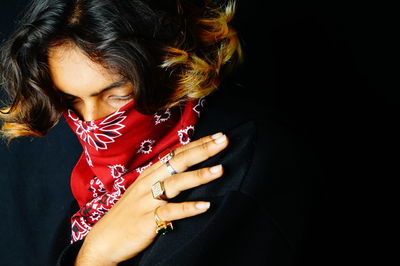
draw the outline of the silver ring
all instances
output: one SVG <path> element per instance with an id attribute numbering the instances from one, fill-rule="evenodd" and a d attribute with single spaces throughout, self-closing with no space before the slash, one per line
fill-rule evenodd
<path id="1" fill-rule="evenodd" d="M 161 162 L 166 165 L 167 169 L 171 176 L 172 175 L 179 173 L 174 169 L 170 163 L 170 161 L 174 156 L 174 151 L 172 150 L 165 150 L 165 151 L 161 153 L 158 157 Z"/>
<path id="2" fill-rule="evenodd" d="M 166 163 L 165 161 L 165 164 L 167 168 L 168 172 L 169 170 L 170 175 L 173 175 L 178 173 L 172 166 L 168 160 Z"/>
<path id="3" fill-rule="evenodd" d="M 167 149 L 169 150 L 166 150 L 161 153 L 160 153 L 158 157 L 161 162 L 165 164 L 166 163 L 173 158 L 174 154 L 174 152 L 175 151 Z"/>

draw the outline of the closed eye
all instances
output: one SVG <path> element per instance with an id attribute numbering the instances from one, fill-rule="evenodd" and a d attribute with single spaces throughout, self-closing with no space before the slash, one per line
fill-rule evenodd
<path id="1" fill-rule="evenodd" d="M 68 104 L 72 104 L 77 102 L 78 100 L 78 98 L 76 97 L 64 97 L 64 99 Z"/>
<path id="2" fill-rule="evenodd" d="M 119 100 L 124 101 L 129 100 L 133 98 L 133 94 L 128 94 L 130 95 L 122 96 L 117 96 L 113 97 L 115 96 L 110 97 L 110 99 L 115 100 Z"/>

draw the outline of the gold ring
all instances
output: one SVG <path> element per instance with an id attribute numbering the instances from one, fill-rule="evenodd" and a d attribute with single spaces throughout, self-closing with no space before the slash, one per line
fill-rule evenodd
<path id="1" fill-rule="evenodd" d="M 157 234 L 161 234 L 165 235 L 168 231 L 169 232 L 173 230 L 173 226 L 171 222 L 169 221 L 164 221 L 158 216 L 157 211 L 160 206 L 158 206 L 154 211 L 154 215 L 155 221 L 157 226 L 156 231 Z"/>

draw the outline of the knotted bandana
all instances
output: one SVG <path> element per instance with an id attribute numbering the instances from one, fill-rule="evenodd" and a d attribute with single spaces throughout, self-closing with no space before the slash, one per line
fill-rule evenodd
<path id="1" fill-rule="evenodd" d="M 143 170 L 158 161 L 158 155 L 166 149 L 173 149 L 179 146 L 189 143 L 194 132 L 194 128 L 204 104 L 204 98 L 197 100 L 189 100 L 182 104 L 151 115 L 145 115 L 138 112 L 134 107 L 134 100 L 128 103 L 116 111 L 104 118 L 92 121 L 82 121 L 73 110 L 68 109 L 63 112 L 64 117 L 71 128 L 76 134 L 83 148 L 82 154 L 72 172 L 70 181 L 72 192 L 79 205 L 80 209 L 71 219 L 72 234 L 71 243 L 83 239 L 95 224 L 120 198 L 125 191 L 137 178 Z"/>

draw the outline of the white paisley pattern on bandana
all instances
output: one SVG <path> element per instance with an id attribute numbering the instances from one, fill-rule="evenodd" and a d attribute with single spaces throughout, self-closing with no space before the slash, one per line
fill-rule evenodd
<path id="1" fill-rule="evenodd" d="M 157 125 L 168 120 L 171 116 L 171 112 L 170 109 L 167 109 L 163 112 L 158 112 L 154 114 L 155 121 L 155 125 Z"/>
<path id="2" fill-rule="evenodd" d="M 148 154 L 152 152 L 152 149 L 155 142 L 155 140 L 154 140 L 146 139 L 148 140 L 144 140 L 141 144 L 140 147 L 137 152 L 137 153 Z"/>
<path id="3" fill-rule="evenodd" d="M 193 135 L 194 131 L 194 127 L 193 125 L 189 125 L 184 129 L 179 130 L 177 133 L 179 137 L 179 140 L 182 145 L 188 144 L 191 140 L 190 137 Z"/>
<path id="4" fill-rule="evenodd" d="M 89 166 L 93 167 L 93 163 L 92 161 L 89 153 L 86 146 L 84 147 L 85 157 Z"/>
<path id="5" fill-rule="evenodd" d="M 108 148 L 107 144 L 115 142 L 115 139 L 121 136 L 120 130 L 126 126 L 122 123 L 127 117 L 123 115 L 126 111 L 117 111 L 108 117 L 97 126 L 93 121 L 83 121 L 79 119 L 73 111 L 70 108 L 68 111 L 68 115 L 74 122 L 76 126 L 76 134 L 85 142 L 97 150 L 102 149 L 106 149 Z"/>
<path id="6" fill-rule="evenodd" d="M 118 164 L 117 165 L 109 166 L 111 173 L 114 179 L 113 190 L 111 193 L 106 190 L 103 184 L 96 176 L 91 180 L 89 189 L 93 194 L 94 199 L 83 207 L 79 212 L 72 217 L 72 236 L 71 243 L 82 239 L 86 236 L 93 226 L 120 198 L 126 190 L 125 179 L 123 175 L 128 171 L 125 166 Z"/>
<path id="7" fill-rule="evenodd" d="M 90 186 L 88 190 L 92 192 L 93 194 L 93 198 L 95 198 L 99 196 L 98 192 L 99 193 L 102 194 L 107 191 L 106 190 L 103 183 L 101 181 L 97 176 L 93 176 L 95 177 L 90 181 Z"/>
<path id="8" fill-rule="evenodd" d="M 193 109 L 197 114 L 199 118 L 200 116 L 200 115 L 204 107 L 205 99 L 205 97 L 201 97 L 198 101 L 196 105 L 196 106 L 193 107 Z"/>
<path id="9" fill-rule="evenodd" d="M 85 122 L 80 120 L 72 110 L 63 113 L 69 124 L 77 134 L 84 149 L 83 159 L 78 162 L 74 175 L 70 181 L 80 187 L 73 192 L 80 205 L 80 210 L 71 217 L 72 234 L 71 243 L 84 239 L 93 227 L 118 201 L 129 187 L 140 175 L 145 169 L 158 162 L 158 155 L 166 149 L 172 149 L 189 143 L 194 133 L 196 123 L 204 106 L 204 98 L 197 100 L 189 101 L 184 105 L 176 107 L 185 109 L 167 109 L 148 116 L 144 116 L 136 111 L 132 105 L 124 109 L 120 109 L 103 119 Z M 137 134 L 138 130 L 146 132 L 145 136 Z M 82 184 L 81 179 L 87 180 Z"/>
<path id="10" fill-rule="evenodd" d="M 151 166 L 152 164 L 152 162 L 149 162 L 148 164 L 142 167 L 137 168 L 136 171 L 140 174 L 147 168 Z"/>

